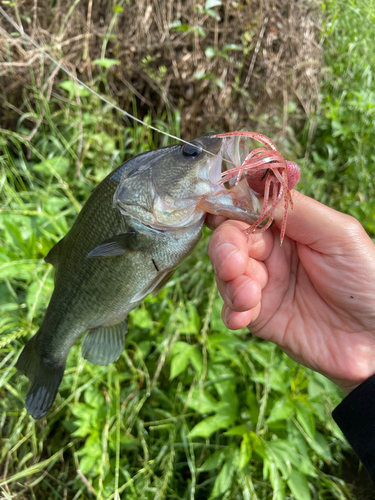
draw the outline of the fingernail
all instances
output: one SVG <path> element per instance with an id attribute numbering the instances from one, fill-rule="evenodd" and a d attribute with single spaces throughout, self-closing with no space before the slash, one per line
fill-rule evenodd
<path id="1" fill-rule="evenodd" d="M 227 308 L 224 314 L 225 323 L 228 323 L 233 313 L 233 311 L 231 309 Z"/>

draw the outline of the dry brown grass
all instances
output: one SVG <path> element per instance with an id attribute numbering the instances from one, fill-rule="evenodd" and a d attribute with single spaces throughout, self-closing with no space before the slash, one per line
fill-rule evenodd
<path id="1" fill-rule="evenodd" d="M 123 108 L 132 112 L 131 103 L 135 97 L 140 118 L 151 109 L 155 117 L 166 110 L 180 109 L 182 113 L 182 136 L 189 137 L 205 133 L 211 128 L 218 130 L 231 130 L 254 126 L 260 114 L 264 114 L 269 129 L 277 114 L 276 129 L 286 132 L 288 120 L 288 103 L 295 102 L 302 118 L 312 110 L 316 97 L 319 74 L 321 70 L 320 23 L 319 5 L 312 0 L 257 1 L 253 0 L 223 1 L 221 7 L 215 9 L 220 16 L 220 22 L 198 9 L 206 4 L 203 0 L 135 0 L 121 3 L 124 12 L 114 15 L 114 3 L 103 0 L 57 0 L 22 0 L 17 2 L 17 10 L 8 6 L 7 11 L 21 24 L 29 35 L 84 81 L 92 83 L 100 69 L 91 62 L 103 56 L 120 60 L 121 66 L 112 66 L 107 75 L 107 86 L 100 84 L 100 90 L 110 94 Z M 27 41 L 10 35 L 15 30 L 0 16 L 0 93 L 3 104 L 1 127 L 14 127 L 17 118 L 26 111 L 25 103 L 30 102 L 33 87 L 41 88 L 48 99 L 52 93 L 61 93 L 56 83 L 67 78 Z M 227 51 L 227 59 L 217 55 L 209 59 L 204 52 L 210 46 L 218 53 L 227 43 L 245 47 L 245 51 Z M 205 37 L 192 31 L 178 32 L 170 27 L 178 19 L 181 23 L 204 28 Z M 212 76 L 205 79 L 196 79 L 198 73 Z M 220 79 L 223 84 L 219 88 L 214 79 Z"/>

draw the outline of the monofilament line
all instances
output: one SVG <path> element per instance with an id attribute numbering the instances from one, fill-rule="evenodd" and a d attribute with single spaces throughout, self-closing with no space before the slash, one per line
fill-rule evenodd
<path id="1" fill-rule="evenodd" d="M 82 81 L 66 68 L 45 50 L 23 30 L 23 27 L 18 25 L 12 17 L 0 6 L 0 12 L 5 19 L 16 29 L 23 39 L 27 40 L 31 44 L 46 57 L 57 66 L 78 84 L 86 89 L 91 93 L 101 100 L 115 109 L 121 114 L 143 125 L 148 128 L 165 135 L 173 139 L 186 144 L 194 145 L 170 133 L 163 131 L 152 125 L 147 123 L 140 119 L 132 115 L 107 99 Z M 201 150 L 213 156 L 218 156 L 207 150 L 203 149 Z M 223 159 L 223 161 L 227 161 L 229 163 L 233 163 L 228 160 Z M 9 35 L 3 28 L 2 30 L 9 36 Z"/>

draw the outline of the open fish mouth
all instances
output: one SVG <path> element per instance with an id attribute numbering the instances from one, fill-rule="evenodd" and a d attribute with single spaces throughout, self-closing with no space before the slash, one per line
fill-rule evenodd
<path id="1" fill-rule="evenodd" d="M 220 138 L 220 143 L 210 143 L 211 137 L 206 136 L 195 140 L 197 142 L 202 142 L 205 152 L 209 153 L 214 156 L 207 155 L 207 161 L 200 174 L 202 180 L 206 179 L 206 188 L 210 189 L 201 198 L 198 205 L 199 208 L 206 212 L 214 215 L 218 215 L 245 222 L 252 225 L 258 221 L 262 213 L 262 207 L 255 193 L 250 187 L 244 175 L 238 182 L 236 178 L 229 177 L 228 182 L 224 182 L 222 174 L 228 171 L 239 169 L 241 165 L 250 152 L 248 139 L 243 137 L 228 137 L 212 138 L 215 141 Z M 267 222 L 260 222 L 260 228 Z"/>
<path id="2" fill-rule="evenodd" d="M 299 166 L 294 162 L 285 160 L 275 143 L 265 135 L 256 132 L 241 130 L 214 135 L 213 138 L 234 138 L 233 142 L 228 141 L 224 150 L 225 156 L 234 161 L 235 167 L 221 173 L 221 185 L 225 184 L 236 177 L 235 186 L 246 176 L 247 182 L 253 191 L 263 197 L 261 216 L 246 230 L 250 234 L 256 230 L 264 231 L 273 223 L 276 213 L 276 208 L 281 203 L 283 207 L 283 215 L 280 233 L 280 245 L 285 237 L 288 209 L 293 210 L 293 201 L 291 190 L 298 184 L 301 175 Z M 246 146 L 247 142 L 242 142 L 237 138 L 244 138 L 254 140 L 263 145 L 252 150 L 243 161 L 243 157 L 248 151 Z M 266 224 L 261 224 L 268 219 Z"/>
<path id="3" fill-rule="evenodd" d="M 232 137 L 227 137 L 223 138 L 223 142 L 224 141 L 222 150 L 223 152 L 221 169 L 221 173 L 223 173 L 234 168 L 239 168 L 245 160 L 250 152 L 250 142 L 248 138 L 240 136 L 234 136 Z M 224 184 L 227 189 L 229 189 L 235 185 L 237 179 L 232 178 Z"/>
<path id="4" fill-rule="evenodd" d="M 251 151 L 251 141 L 249 138 L 240 136 L 235 136 L 231 137 L 222 137 L 223 142 L 220 153 L 221 157 L 221 174 L 233 169 L 239 169 Z M 240 181 L 242 193 L 248 191 L 245 196 L 246 196 L 256 212 L 260 216 L 262 209 L 260 201 L 255 193 L 247 183 L 245 174 Z M 233 177 L 228 180 L 221 183 L 225 188 L 235 196 L 236 196 L 238 183 L 236 177 Z M 259 230 L 266 225 L 268 221 L 268 217 L 259 223 Z"/>

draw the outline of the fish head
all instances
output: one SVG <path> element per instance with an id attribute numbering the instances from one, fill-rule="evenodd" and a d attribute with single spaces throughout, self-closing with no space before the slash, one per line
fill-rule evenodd
<path id="1" fill-rule="evenodd" d="M 121 179 L 115 193 L 113 203 L 124 215 L 128 215 L 153 228 L 162 230 L 189 226 L 204 218 L 206 212 L 218 214 L 252 223 L 259 217 L 261 208 L 258 200 L 244 179 L 238 185 L 224 186 L 221 181 L 221 172 L 233 167 L 232 140 L 210 136 L 202 136 L 181 145 L 176 145 L 146 153 L 130 161 L 137 161 L 137 167 L 127 168 L 130 173 Z"/>

